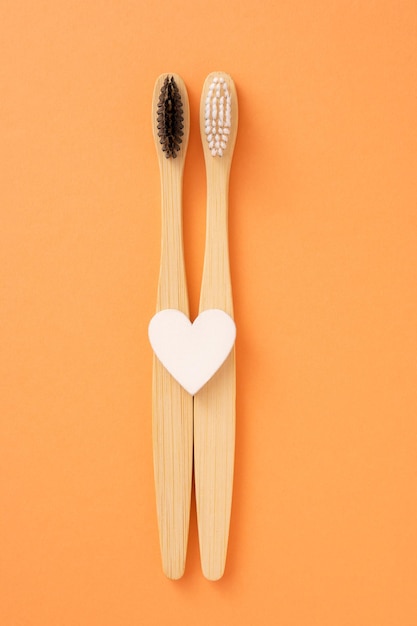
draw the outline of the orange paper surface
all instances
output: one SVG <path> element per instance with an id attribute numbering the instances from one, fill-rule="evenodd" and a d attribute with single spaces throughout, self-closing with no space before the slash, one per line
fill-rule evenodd
<path id="1" fill-rule="evenodd" d="M 417 8 L 414 0 L 256 2 L 252 0 L 135 2 L 16 1 L 1 8 L 0 361 L 0 623 L 4 626 L 270 626 L 414 626 L 417 622 L 417 396 L 417 257 L 416 175 L 417 153 Z M 161 572 L 154 493 L 151 435 L 151 353 L 146 328 L 155 308 L 160 242 L 159 173 L 151 129 L 151 98 L 155 79 L 162 72 L 177 71 L 189 87 L 191 132 L 184 178 L 185 251 L 192 316 L 197 314 L 205 235 L 205 174 L 198 122 L 200 92 L 207 73 L 222 69 L 233 76 L 239 95 L 239 129 L 230 183 L 230 248 L 237 332 L 237 424 L 235 484 L 227 566 L 224 578 L 215 584 L 204 580 L 200 570 L 195 512 L 193 504 L 186 574 L 180 582 L 168 581 Z"/>

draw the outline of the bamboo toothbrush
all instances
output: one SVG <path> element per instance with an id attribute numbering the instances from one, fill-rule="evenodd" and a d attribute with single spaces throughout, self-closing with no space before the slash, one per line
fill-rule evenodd
<path id="1" fill-rule="evenodd" d="M 197 515 L 201 561 L 204 576 L 210 580 L 218 580 L 224 573 L 228 540 L 232 495 L 235 435 L 235 353 L 234 348 L 213 378 L 194 396 L 194 457 Z M 199 312 L 213 308 L 221 309 L 233 318 L 233 310 L 228 247 L 228 198 L 229 176 L 237 130 L 238 114 L 236 90 L 232 78 L 223 72 L 216 72 L 209 75 L 204 83 L 200 108 L 200 128 L 205 159 L 207 183 L 207 208 L 205 253 Z"/>
<path id="2" fill-rule="evenodd" d="M 167 577 L 178 580 L 184 573 L 188 538 L 192 474 L 193 438 L 193 398 L 171 376 L 154 355 L 153 366 L 153 445 L 155 482 L 159 533 L 163 570 Z M 182 184 L 184 164 L 189 136 L 189 106 L 186 88 L 182 79 L 176 74 L 162 74 L 156 81 L 153 95 L 152 118 L 152 128 L 158 156 L 161 180 L 162 227 L 160 269 L 157 297 L 157 311 L 170 308 L 177 309 L 189 315 L 183 251 L 182 218 Z"/>

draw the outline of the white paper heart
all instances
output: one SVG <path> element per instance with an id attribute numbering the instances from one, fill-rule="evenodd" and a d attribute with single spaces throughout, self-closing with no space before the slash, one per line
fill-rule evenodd
<path id="1" fill-rule="evenodd" d="M 234 345 L 236 334 L 236 327 L 232 318 L 223 311 L 216 309 L 210 309 L 202 312 L 192 324 L 187 316 L 178 310 L 172 309 L 166 309 L 159 312 L 151 319 L 148 330 L 149 339 L 155 354 L 169 372 L 191 395 L 195 395 L 208 381 L 220 367 L 226 359 Z"/>

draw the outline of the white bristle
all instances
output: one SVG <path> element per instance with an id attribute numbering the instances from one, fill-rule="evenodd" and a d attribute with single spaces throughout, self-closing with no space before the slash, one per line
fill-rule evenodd
<path id="1" fill-rule="evenodd" d="M 207 137 L 208 145 L 211 152 L 212 156 L 222 156 L 227 146 L 232 121 L 231 116 L 231 95 L 226 80 L 222 77 L 215 76 L 212 80 L 205 101 L 205 133 Z"/>

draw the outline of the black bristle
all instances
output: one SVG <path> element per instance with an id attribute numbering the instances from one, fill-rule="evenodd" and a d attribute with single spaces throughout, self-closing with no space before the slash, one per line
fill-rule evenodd
<path id="1" fill-rule="evenodd" d="M 164 81 L 159 98 L 157 114 L 157 128 L 161 146 L 166 158 L 175 158 L 180 149 L 180 145 L 182 142 L 183 130 L 184 126 L 183 107 L 180 93 L 177 85 L 173 77 L 167 76 Z"/>

